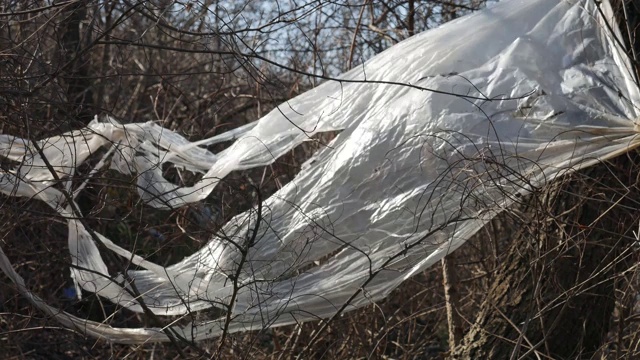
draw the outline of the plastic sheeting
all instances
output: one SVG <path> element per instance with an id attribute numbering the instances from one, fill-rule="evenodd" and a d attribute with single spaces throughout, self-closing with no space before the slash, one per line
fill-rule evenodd
<path id="1" fill-rule="evenodd" d="M 229 317 L 170 327 L 175 335 L 194 340 L 235 332 L 325 318 L 381 300 L 403 281 L 430 266 L 462 244 L 498 213 L 509 207 L 516 199 L 564 174 L 620 154 L 640 144 L 637 133 L 639 94 L 627 61 L 593 1 L 508 1 L 410 38 L 342 76 L 342 81 L 329 81 L 289 101 L 253 124 L 194 144 L 155 123 L 120 124 L 112 120 L 94 121 L 85 129 L 33 142 L 0 134 L 0 155 L 21 163 L 15 169 L 1 173 L 0 190 L 7 195 L 41 199 L 68 219 L 73 278 L 78 286 L 135 311 L 142 312 L 141 301 L 157 315 L 180 315 L 213 307 L 232 310 Z M 252 210 L 235 217 L 199 251 L 168 268 L 150 262 L 118 246 L 118 239 L 109 239 L 86 228 L 74 209 L 70 179 L 78 166 L 100 147 L 111 148 L 105 159 L 115 171 L 136 176 L 140 196 L 150 207 L 171 209 L 202 200 L 214 191 L 219 181 L 232 171 L 265 166 L 318 132 L 342 130 L 330 144 L 318 151 L 291 182 Z M 45 304 L 27 289 L 1 251 L 0 267 L 35 305 L 67 326 L 116 342 L 167 341 L 167 334 L 158 328 L 122 329 L 81 319 Z M 162 163 L 166 163 L 205 174 L 193 187 L 178 187 L 162 177 Z M 110 275 L 95 241 L 143 269 Z M 227 149 L 214 155 L 203 146 L 234 139 Z M 605 14 L 611 13 L 606 2 L 601 5 Z"/>

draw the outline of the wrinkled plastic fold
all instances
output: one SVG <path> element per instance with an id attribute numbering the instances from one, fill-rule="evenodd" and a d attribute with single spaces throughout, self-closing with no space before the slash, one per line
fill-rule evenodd
<path id="1" fill-rule="evenodd" d="M 68 220 L 72 275 L 77 286 L 136 312 L 151 311 L 158 315 L 182 315 L 215 307 L 231 314 L 221 318 L 165 328 L 123 329 L 85 320 L 49 306 L 29 290 L 0 249 L 0 267 L 33 304 L 71 328 L 115 342 L 168 341 L 167 332 L 192 341 L 217 336 L 223 333 L 260 329 L 332 317 L 339 312 L 352 310 L 382 299 L 405 280 L 431 266 L 466 241 L 494 217 L 523 196 L 565 174 L 619 155 L 639 145 L 637 124 L 640 95 L 628 61 L 610 29 L 616 29 L 608 3 L 602 2 L 600 11 L 594 1 L 511 0 L 407 39 L 340 77 L 341 81 L 329 81 L 283 104 L 258 121 L 209 139 L 193 142 L 153 122 L 121 124 L 112 119 L 94 120 L 87 128 L 36 141 L 0 134 L 0 156 L 20 164 L 0 174 L 0 191 L 6 195 L 39 199 Z M 121 247 L 115 240 L 87 228 L 73 201 L 75 194 L 70 183 L 76 168 L 101 149 L 112 149 L 105 161 L 113 170 L 136 178 L 139 196 L 150 208 L 173 209 L 205 199 L 230 172 L 265 166 L 316 134 L 339 130 L 339 134 L 309 160 L 291 182 L 250 210 L 233 218 L 197 252 L 170 267 L 158 265 Z M 165 163 L 204 175 L 194 186 L 179 187 L 162 176 Z M 109 273 L 97 243 L 138 267 L 125 273 Z M 205 146 L 232 141 L 230 146 L 217 154 Z"/>

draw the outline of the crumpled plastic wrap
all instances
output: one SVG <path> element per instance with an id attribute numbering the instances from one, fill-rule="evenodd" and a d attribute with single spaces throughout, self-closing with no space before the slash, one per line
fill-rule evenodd
<path id="1" fill-rule="evenodd" d="M 7 195 L 41 199 L 68 219 L 72 275 L 77 286 L 137 312 L 147 309 L 158 315 L 180 315 L 209 308 L 232 309 L 229 317 L 170 327 L 171 332 L 192 341 L 217 336 L 223 333 L 265 328 L 330 317 L 381 300 L 405 280 L 432 265 L 466 241 L 496 215 L 525 195 L 555 178 L 625 152 L 639 144 L 637 123 L 640 94 L 628 62 L 610 30 L 616 28 L 608 3 L 603 1 L 600 12 L 594 1 L 511 0 L 408 39 L 340 77 L 341 81 L 329 81 L 287 102 L 258 121 L 212 138 L 193 143 L 154 123 L 120 124 L 110 119 L 92 122 L 87 128 L 36 142 L 0 134 L 0 155 L 21 164 L 0 174 L 0 191 Z M 74 195 L 69 180 L 78 166 L 101 147 L 111 149 L 108 162 L 113 170 L 136 177 L 141 199 L 150 207 L 169 209 L 200 201 L 216 190 L 216 186 L 229 172 L 268 165 L 313 135 L 325 131 L 341 131 L 331 143 L 320 149 L 289 184 L 254 208 L 231 219 L 202 249 L 176 264 L 163 268 L 118 246 L 118 239 L 109 239 L 86 228 L 71 201 Z M 69 327 L 115 342 L 167 341 L 166 328 L 123 329 L 85 320 L 46 305 L 28 289 L 0 248 L 0 267 L 36 306 Z M 162 177 L 163 162 L 205 175 L 193 187 L 178 187 Z M 143 269 L 110 275 L 95 241 Z M 203 146 L 232 140 L 232 145 L 215 155 Z"/>

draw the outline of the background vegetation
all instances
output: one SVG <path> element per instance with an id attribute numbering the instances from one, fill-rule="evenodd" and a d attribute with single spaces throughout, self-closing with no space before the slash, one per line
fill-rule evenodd
<path id="1" fill-rule="evenodd" d="M 311 358 L 342 359 L 371 358 L 407 359 L 470 358 L 634 358 L 640 355 L 640 312 L 638 272 L 640 223 L 637 154 L 632 153 L 564 179 L 557 184 L 532 195 L 518 207 L 496 219 L 447 260 L 406 282 L 383 302 L 341 316 L 320 333 L 320 324 L 311 323 L 235 335 L 194 344 L 109 345 L 63 328 L 30 307 L 6 277 L 0 276 L 0 357 L 11 359 L 158 359 L 243 358 L 268 359 Z M 193 141 L 206 138 L 255 120 L 288 99 L 357 65 L 405 38 L 486 6 L 484 0 L 235 1 L 231 0 L 175 1 L 168 0 L 42 1 L 0 0 L 0 133 L 35 139 L 83 127 L 96 115 L 110 115 L 124 122 L 157 121 Z M 153 211 L 139 203 L 132 179 L 106 171 L 91 179 L 79 202 L 93 229 L 162 264 L 174 263 L 199 248 L 222 223 L 250 206 L 252 199 L 247 189 L 257 185 L 265 198 L 290 180 L 319 144 L 308 142 L 267 168 L 232 174 L 205 203 L 171 212 Z M 69 277 L 66 224 L 43 205 L 28 200 L 2 197 L 0 205 L 0 242 L 30 287 L 48 302 L 78 315 L 119 326 L 150 326 L 156 320 L 120 309 L 86 292 L 82 301 L 75 300 Z M 634 46 L 638 10 L 616 1 L 627 46 Z M 166 167 L 166 177 L 178 177 L 174 168 Z M 197 181 L 197 174 L 179 179 L 186 183 Z M 78 181 L 88 172 L 88 166 L 79 170 Z M 216 152 L 228 144 L 220 144 L 210 149 Z"/>

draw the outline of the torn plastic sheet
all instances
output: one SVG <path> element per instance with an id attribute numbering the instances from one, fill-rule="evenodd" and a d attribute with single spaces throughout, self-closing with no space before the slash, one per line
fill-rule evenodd
<path id="1" fill-rule="evenodd" d="M 120 124 L 112 120 L 94 121 L 85 129 L 34 142 L 0 134 L 0 155 L 20 163 L 15 169 L 1 173 L 0 190 L 7 195 L 40 199 L 68 219 L 72 274 L 77 285 L 134 311 L 143 312 L 142 303 L 157 315 L 180 315 L 213 307 L 231 310 L 231 317 L 167 328 L 173 333 L 192 341 L 220 335 L 223 331 L 236 332 L 330 317 L 384 298 L 403 281 L 430 266 L 461 245 L 491 219 L 522 196 L 564 174 L 621 154 L 640 144 L 636 122 L 640 97 L 627 61 L 593 1 L 534 0 L 505 2 L 410 38 L 342 76 L 342 81 L 329 81 L 289 101 L 256 122 L 209 139 L 193 143 L 154 123 Z M 110 163 L 112 170 L 136 176 L 140 198 L 154 208 L 169 209 L 204 200 L 229 172 L 268 165 L 315 133 L 342 130 L 330 144 L 318 151 L 289 184 L 254 208 L 231 219 L 202 249 L 176 264 L 164 268 L 118 246 L 118 239 L 109 239 L 86 228 L 74 214 L 72 195 L 53 185 L 68 182 L 77 167 L 100 147 L 114 148 Z M 115 342 L 167 341 L 167 334 L 158 328 L 122 329 L 81 319 L 48 306 L 26 288 L 1 251 L 0 266 L 30 301 L 63 324 Z M 162 177 L 162 163 L 167 163 L 205 175 L 192 187 L 178 187 Z M 122 274 L 109 274 L 95 241 L 141 268 Z M 233 145 L 216 155 L 202 146 L 234 139 Z M 602 2 L 604 14 L 611 14 L 608 3 Z M 134 280 L 136 290 L 126 284 Z"/>

